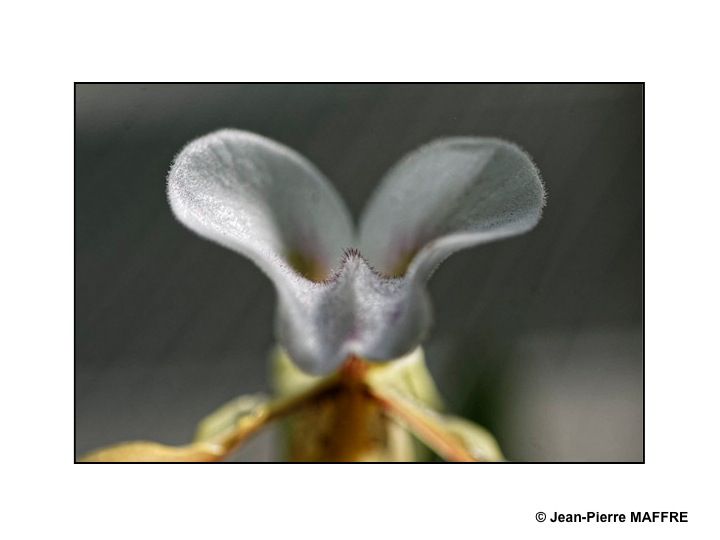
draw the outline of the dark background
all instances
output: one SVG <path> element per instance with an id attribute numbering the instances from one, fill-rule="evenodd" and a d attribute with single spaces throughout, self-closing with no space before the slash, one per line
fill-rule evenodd
<path id="1" fill-rule="evenodd" d="M 437 321 L 425 346 L 428 362 L 450 409 L 492 429 L 511 461 L 641 461 L 643 457 L 643 86 L 638 85 L 76 85 L 75 227 L 76 283 L 76 454 L 121 440 L 150 439 L 170 443 L 188 442 L 197 420 L 237 394 L 268 390 L 266 355 L 273 344 L 274 291 L 266 277 L 244 258 L 195 236 L 174 220 L 165 197 L 165 177 L 175 154 L 191 139 L 224 126 L 254 131 L 284 143 L 308 157 L 332 180 L 356 218 L 380 177 L 404 153 L 436 137 L 450 135 L 489 135 L 515 141 L 529 152 L 542 172 L 549 195 L 544 217 L 530 234 L 456 254 L 441 267 L 430 283 Z M 276 460 L 272 430 L 256 439 L 239 457 L 250 460 Z"/>

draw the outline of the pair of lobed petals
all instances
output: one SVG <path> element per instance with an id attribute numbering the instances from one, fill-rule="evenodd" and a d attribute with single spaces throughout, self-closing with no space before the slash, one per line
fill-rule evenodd
<path id="1" fill-rule="evenodd" d="M 380 362 L 398 358 L 413 350 L 424 337 L 431 323 L 431 308 L 425 285 L 437 265 L 457 250 L 526 232 L 539 222 L 545 196 L 539 173 L 527 154 L 513 144 L 493 138 L 461 137 L 438 139 L 408 154 L 385 175 L 362 215 L 357 231 L 341 198 L 320 171 L 304 157 L 277 142 L 249 132 L 228 129 L 211 133 L 188 144 L 177 157 L 168 176 L 168 199 L 177 218 L 194 232 L 250 258 L 273 282 L 278 294 L 277 339 L 304 372 L 321 375 L 333 372 L 351 355 Z"/>

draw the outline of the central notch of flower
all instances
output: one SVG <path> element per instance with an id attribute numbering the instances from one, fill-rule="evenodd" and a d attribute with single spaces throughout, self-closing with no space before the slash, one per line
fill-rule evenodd
<path id="1" fill-rule="evenodd" d="M 440 139 L 408 154 L 386 174 L 361 216 L 357 231 L 341 198 L 318 169 L 295 151 L 259 135 L 235 130 L 222 130 L 193 141 L 180 152 L 168 176 L 168 196 L 177 219 L 200 235 L 245 255 L 261 268 L 274 283 L 278 294 L 277 336 L 281 344 L 301 369 L 312 374 L 325 374 L 338 369 L 349 356 L 380 362 L 396 359 L 414 349 L 424 337 L 430 325 L 430 303 L 424 286 L 433 271 L 446 257 L 457 250 L 526 232 L 539 221 L 545 193 L 538 172 L 529 157 L 514 144 L 490 138 L 460 137 Z"/>

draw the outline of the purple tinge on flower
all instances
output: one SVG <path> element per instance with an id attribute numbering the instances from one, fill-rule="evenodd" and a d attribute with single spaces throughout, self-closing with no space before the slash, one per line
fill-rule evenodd
<path id="1" fill-rule="evenodd" d="M 273 280 L 279 297 L 277 324 L 278 339 L 301 369 L 317 375 L 334 371 L 350 354 L 376 361 L 387 361 L 409 352 L 422 340 L 430 325 L 430 305 L 424 284 L 441 261 L 456 250 L 526 232 L 539 221 L 545 193 L 538 172 L 529 157 L 515 145 L 492 138 L 458 137 L 437 140 L 405 156 L 382 180 L 361 218 L 359 232 L 355 234 L 350 215 L 336 191 L 318 169 L 290 148 L 255 134 L 236 130 L 220 130 L 191 142 L 179 153 L 168 177 L 168 197 L 176 217 L 196 233 L 247 256 Z"/>

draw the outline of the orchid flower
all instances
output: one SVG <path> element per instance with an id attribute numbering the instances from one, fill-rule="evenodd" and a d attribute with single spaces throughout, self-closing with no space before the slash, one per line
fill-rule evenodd
<path id="1" fill-rule="evenodd" d="M 268 421 L 289 415 L 291 458 L 303 461 L 363 460 L 406 461 L 419 457 L 412 434 L 445 459 L 487 462 L 503 458 L 491 434 L 467 421 L 439 413 L 440 401 L 419 347 L 431 324 L 431 306 L 425 284 L 443 259 L 458 250 L 524 233 L 538 224 L 546 195 L 538 172 L 528 155 L 514 144 L 493 138 L 457 137 L 438 139 L 408 154 L 387 173 L 362 214 L 357 230 L 342 200 L 322 173 L 304 157 L 279 143 L 253 133 L 227 129 L 208 134 L 188 144 L 178 155 L 168 175 L 168 199 L 177 220 L 199 235 L 248 257 L 271 279 L 277 292 L 275 399 L 243 395 L 201 422 L 195 442 L 185 447 L 170 447 L 153 443 L 127 443 L 92 453 L 87 459 L 105 461 L 213 461 L 225 458 Z"/>

